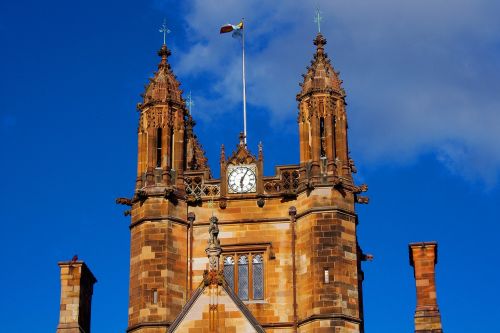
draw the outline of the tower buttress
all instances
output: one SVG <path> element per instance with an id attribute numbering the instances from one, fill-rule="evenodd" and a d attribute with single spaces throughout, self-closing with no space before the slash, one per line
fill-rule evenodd
<path id="1" fill-rule="evenodd" d="M 138 130 L 138 163 L 135 194 L 131 200 L 120 198 L 117 202 L 130 205 L 131 223 L 130 227 L 131 235 L 129 301 L 128 332 L 141 333 L 156 333 L 165 332 L 171 323 L 180 312 L 188 297 L 188 231 L 190 227 L 187 216 L 187 206 L 185 188 L 185 171 L 195 171 L 210 175 L 205 154 L 193 130 L 195 123 L 186 107 L 179 84 L 168 62 L 168 57 L 171 53 L 164 43 L 158 53 L 161 59 L 157 70 L 146 87 L 142 103 L 137 104 L 140 115 Z"/>
<path id="2" fill-rule="evenodd" d="M 296 233 L 297 275 L 297 318 L 300 331 L 323 332 L 344 332 L 360 333 L 364 332 L 363 319 L 362 285 L 363 275 L 360 264 L 364 257 L 357 239 L 357 227 L 358 221 L 354 204 L 361 202 L 367 203 L 367 198 L 357 196 L 368 189 L 366 185 L 358 186 L 354 184 L 352 174 L 355 169 L 348 155 L 347 128 L 345 92 L 341 86 L 339 75 L 334 69 L 324 49 L 327 40 L 319 32 L 314 41 L 316 51 L 301 85 L 301 92 L 297 94 L 300 155 L 300 177 L 307 194 L 298 196 L 297 201 Z"/>

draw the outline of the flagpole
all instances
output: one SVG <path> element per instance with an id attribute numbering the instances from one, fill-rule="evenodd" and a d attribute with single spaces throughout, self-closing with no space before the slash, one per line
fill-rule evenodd
<path id="1" fill-rule="evenodd" d="M 242 36 L 242 70 L 243 92 L 243 108 L 244 136 L 244 140 L 245 146 L 247 143 L 247 138 L 246 117 L 246 88 L 245 67 L 245 32 L 246 28 L 244 23 L 243 23 Z M 244 22 L 244 19 L 241 21 Z"/>

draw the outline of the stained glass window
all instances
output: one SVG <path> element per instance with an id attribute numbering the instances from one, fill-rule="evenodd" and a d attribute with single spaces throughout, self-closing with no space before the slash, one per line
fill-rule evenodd
<path id="1" fill-rule="evenodd" d="M 263 299 L 263 288 L 263 259 L 262 255 L 258 254 L 253 256 L 252 265 L 253 275 L 252 273 L 253 293 L 253 299 Z"/>
<path id="2" fill-rule="evenodd" d="M 248 300 L 248 295 L 249 279 L 248 272 L 249 274 L 248 267 L 248 260 L 247 256 L 244 255 L 239 257 L 238 262 L 238 296 L 243 300 Z"/>
<path id="3" fill-rule="evenodd" d="M 224 258 L 224 267 L 223 271 L 225 279 L 230 287 L 230 288 L 234 290 L 234 258 L 231 256 L 229 256 Z"/>

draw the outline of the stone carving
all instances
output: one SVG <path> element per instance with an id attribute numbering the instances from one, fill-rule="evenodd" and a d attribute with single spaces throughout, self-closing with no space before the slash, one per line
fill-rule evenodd
<path id="1" fill-rule="evenodd" d="M 188 177 L 186 176 L 184 179 L 185 191 L 188 196 L 192 196 L 197 198 L 208 197 L 216 197 L 220 196 L 220 184 L 205 184 L 202 177 L 198 176 Z"/>
<path id="2" fill-rule="evenodd" d="M 361 186 L 356 186 L 353 188 L 353 192 L 356 194 L 357 194 L 368 191 L 368 185 L 364 184 L 359 185 Z"/>
<path id="3" fill-rule="evenodd" d="M 223 199 L 219 200 L 219 208 L 224 209 L 226 209 L 227 205 L 227 201 L 226 199 Z"/>
<path id="4" fill-rule="evenodd" d="M 285 195 L 296 195 L 299 188 L 300 182 L 300 175 L 299 170 L 295 169 L 288 169 L 281 171 L 279 180 L 272 180 L 264 182 L 264 190 L 268 193 L 281 193 Z"/>
<path id="5" fill-rule="evenodd" d="M 218 238 L 219 230 L 218 225 L 218 221 L 217 217 L 213 216 L 210 218 L 209 235 L 209 240 L 208 242 L 209 248 L 213 248 L 220 247 L 220 242 Z"/>
<path id="6" fill-rule="evenodd" d="M 132 200 L 128 198 L 121 197 L 116 199 L 116 204 L 119 204 L 128 206 L 132 206 Z"/>
<path id="7" fill-rule="evenodd" d="M 219 232 L 218 221 L 217 217 L 213 216 L 210 219 L 210 223 L 208 232 L 209 232 L 208 246 L 205 251 L 208 257 L 209 261 L 209 272 L 218 271 L 219 269 L 219 263 L 220 255 L 222 251 L 218 237 Z"/>
<path id="8" fill-rule="evenodd" d="M 355 198 L 356 198 L 356 202 L 362 204 L 368 204 L 369 202 L 369 198 L 364 196 L 360 196 L 356 195 Z"/>
<path id="9" fill-rule="evenodd" d="M 217 271 L 210 270 L 205 270 L 203 274 L 203 279 L 204 283 L 206 286 L 213 285 L 221 285 L 224 283 L 224 279 L 223 272 L 219 270 Z"/>

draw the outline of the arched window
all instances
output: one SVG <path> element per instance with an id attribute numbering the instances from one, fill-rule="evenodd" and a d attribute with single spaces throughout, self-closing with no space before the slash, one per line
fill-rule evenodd
<path id="1" fill-rule="evenodd" d="M 223 271 L 224 277 L 229 286 L 238 296 L 242 301 L 264 300 L 264 256 L 262 252 L 255 253 L 249 252 L 244 253 L 232 253 L 224 256 L 223 265 Z"/>
<path id="2" fill-rule="evenodd" d="M 326 140 L 325 125 L 324 118 L 322 117 L 320 117 L 320 157 L 325 157 L 326 155 Z"/>
<path id="3" fill-rule="evenodd" d="M 253 299 L 259 299 L 259 300 L 264 298 L 263 295 L 263 259 L 262 255 L 258 254 L 253 256 L 252 265 L 252 273 Z"/>
<path id="4" fill-rule="evenodd" d="M 229 256 L 224 258 L 224 267 L 223 271 L 225 279 L 230 287 L 230 288 L 234 290 L 234 258 L 231 256 Z"/>
<path id="5" fill-rule="evenodd" d="M 156 167 L 159 168 L 161 167 L 162 159 L 162 128 L 157 128 L 157 134 L 156 157 Z"/>
<path id="6" fill-rule="evenodd" d="M 238 262 L 238 296 L 239 296 L 241 300 L 248 300 L 248 293 L 249 279 L 248 272 L 249 274 L 248 265 L 248 257 L 245 255 L 239 257 Z"/>

